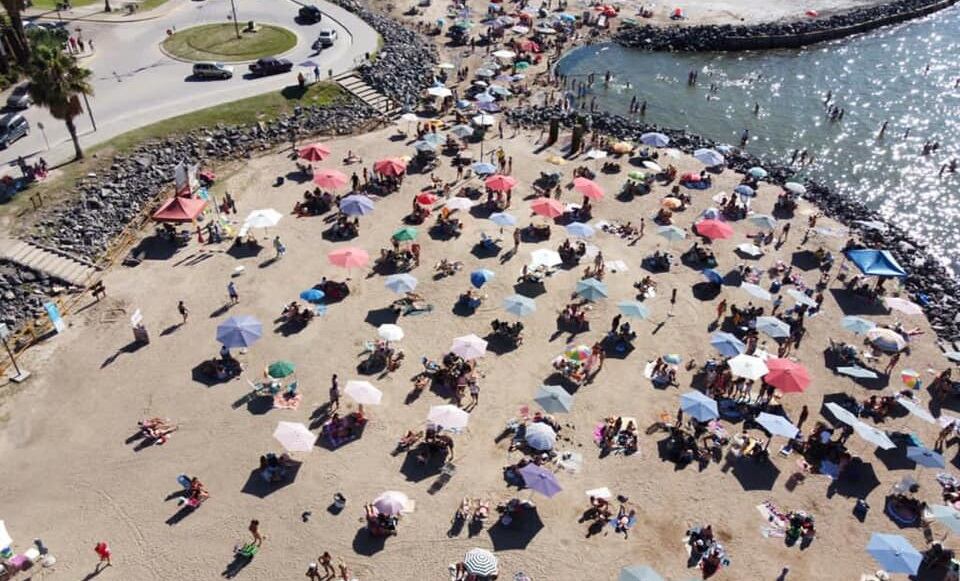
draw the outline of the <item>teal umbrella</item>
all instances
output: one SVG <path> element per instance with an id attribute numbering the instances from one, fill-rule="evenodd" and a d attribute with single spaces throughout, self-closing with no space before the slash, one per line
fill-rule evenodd
<path id="1" fill-rule="evenodd" d="M 295 369 L 295 365 L 291 362 L 282 360 L 272 363 L 268 368 L 268 375 L 273 378 L 284 378 L 294 373 Z"/>
<path id="2" fill-rule="evenodd" d="M 657 233 L 665 238 L 670 242 L 684 239 L 686 236 L 685 231 L 675 226 L 661 226 L 657 228 Z"/>
<path id="3" fill-rule="evenodd" d="M 543 385 L 538 391 L 534 398 L 535 402 L 548 413 L 568 413 L 572 410 L 573 402 L 573 398 L 562 386 L 554 385 Z"/>
<path id="4" fill-rule="evenodd" d="M 608 293 L 606 285 L 595 278 L 588 278 L 577 283 L 575 293 L 589 301 L 596 301 L 607 297 Z"/>
<path id="5" fill-rule="evenodd" d="M 646 319 L 649 315 L 649 310 L 645 305 L 637 301 L 621 301 L 617 305 L 622 314 L 631 318 Z"/>
<path id="6" fill-rule="evenodd" d="M 506 311 L 517 316 L 525 316 L 531 314 L 536 311 L 536 306 L 534 300 L 528 297 L 516 294 L 504 299 L 503 306 Z"/>
<path id="7" fill-rule="evenodd" d="M 411 241 L 415 240 L 418 233 L 416 228 L 410 227 L 403 227 L 393 233 L 393 239 L 400 241 Z"/>

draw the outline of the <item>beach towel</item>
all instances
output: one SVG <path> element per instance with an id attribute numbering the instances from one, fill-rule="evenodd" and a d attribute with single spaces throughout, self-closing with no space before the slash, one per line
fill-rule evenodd
<path id="1" fill-rule="evenodd" d="M 288 397 L 283 394 L 276 394 L 273 398 L 273 407 L 277 409 L 285 409 L 294 410 L 298 409 L 303 397 L 302 394 L 297 394 L 291 397 Z"/>

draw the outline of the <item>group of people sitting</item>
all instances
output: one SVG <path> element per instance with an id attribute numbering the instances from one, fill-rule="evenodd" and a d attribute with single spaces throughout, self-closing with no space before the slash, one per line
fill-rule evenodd
<path id="1" fill-rule="evenodd" d="M 586 253 L 586 244 L 582 241 L 577 242 L 576 245 L 572 244 L 569 239 L 565 239 L 558 248 L 558 252 L 562 260 L 564 265 L 574 265 L 578 264 L 580 260 Z"/>
<path id="2" fill-rule="evenodd" d="M 723 546 L 715 539 L 711 524 L 701 527 L 695 527 L 688 530 L 686 541 L 690 548 L 692 555 L 698 558 L 698 567 L 702 570 L 704 578 L 711 576 L 717 572 L 721 567 L 730 564 Z"/>
<path id="3" fill-rule="evenodd" d="M 585 329 L 588 325 L 587 313 L 591 309 L 591 305 L 580 302 L 571 302 L 564 307 L 559 314 L 558 323 L 558 327 L 570 327 L 576 329 Z"/>
<path id="4" fill-rule="evenodd" d="M 524 327 L 523 323 L 519 321 L 512 323 L 495 319 L 491 324 L 492 329 L 494 336 L 506 339 L 515 345 L 520 345 L 523 340 L 522 334 Z"/>
<path id="5" fill-rule="evenodd" d="M 473 311 L 479 308 L 486 296 L 478 290 L 473 288 L 469 288 L 458 296 L 457 306 Z"/>
<path id="6" fill-rule="evenodd" d="M 367 530 L 374 536 L 390 536 L 398 534 L 398 526 L 401 515 L 387 515 L 382 513 L 372 504 L 367 504 L 364 506 Z"/>
<path id="7" fill-rule="evenodd" d="M 281 314 L 282 319 L 288 323 L 301 324 L 307 324 L 316 316 L 314 309 L 307 305 L 302 308 L 297 301 L 291 301 L 283 310 Z"/>
<path id="8" fill-rule="evenodd" d="M 361 436 L 368 420 L 366 418 L 360 406 L 357 411 L 342 417 L 337 413 L 333 413 L 331 417 L 322 425 L 321 432 L 331 445 L 335 447 Z"/>
<path id="9" fill-rule="evenodd" d="M 329 236 L 334 240 L 346 240 L 354 238 L 359 235 L 360 226 L 358 217 L 351 219 L 346 214 L 338 213 L 333 224 L 329 229 Z"/>
<path id="10" fill-rule="evenodd" d="M 260 456 L 260 461 L 259 466 L 260 476 L 267 482 L 273 484 L 281 482 L 285 479 L 288 473 L 288 469 L 292 462 L 291 458 L 286 452 L 279 455 L 272 453 L 268 453 Z"/>
<path id="11" fill-rule="evenodd" d="M 368 350 L 368 356 L 361 364 L 361 370 L 366 371 L 382 368 L 389 372 L 395 371 L 400 367 L 405 356 L 404 352 L 399 348 L 387 341 L 382 340 L 378 340 L 373 343 L 372 348 Z"/>
<path id="12" fill-rule="evenodd" d="M 442 236 L 449 237 L 458 237 L 462 234 L 463 223 L 460 219 L 452 215 L 448 208 L 443 208 L 437 216 L 435 228 Z"/>
<path id="13" fill-rule="evenodd" d="M 656 272 L 669 272 L 672 264 L 672 257 L 670 253 L 662 251 L 658 247 L 653 253 L 643 259 L 643 265 L 650 270 Z"/>
<path id="14" fill-rule="evenodd" d="M 151 417 L 138 422 L 141 437 L 148 441 L 160 445 L 166 443 L 170 434 L 178 430 L 178 426 L 166 418 L 156 417 Z"/>
<path id="15" fill-rule="evenodd" d="M 407 248 L 397 249 L 380 248 L 380 256 L 374 261 L 374 269 L 383 268 L 392 272 L 406 272 L 412 269 L 415 264 L 415 256 L 411 249 Z"/>
<path id="16" fill-rule="evenodd" d="M 452 261 L 446 258 L 442 258 L 434 267 L 435 275 L 438 278 L 442 278 L 453 275 L 462 270 L 464 264 L 460 261 Z"/>
<path id="17" fill-rule="evenodd" d="M 624 421 L 622 416 L 605 418 L 600 430 L 598 444 L 604 454 L 616 449 L 621 449 L 627 454 L 635 453 L 638 449 L 638 433 L 635 421 L 631 420 Z"/>
<path id="18" fill-rule="evenodd" d="M 692 263 L 703 265 L 709 268 L 715 268 L 718 263 L 715 255 L 712 250 L 703 246 L 699 242 L 695 242 L 682 256 L 683 259 Z"/>
<path id="19" fill-rule="evenodd" d="M 302 199 L 297 201 L 293 209 L 293 214 L 298 217 L 313 216 L 324 214 L 330 210 L 334 203 L 338 203 L 339 199 L 335 199 L 333 195 L 328 192 L 322 191 L 317 187 L 313 190 L 306 190 L 303 195 Z"/>
<path id="20" fill-rule="evenodd" d="M 428 424 L 423 435 L 423 439 L 418 442 L 418 446 L 414 449 L 411 444 L 407 446 L 414 454 L 418 463 L 424 465 L 432 463 L 436 458 L 440 458 L 444 462 L 452 462 L 454 459 L 454 441 L 452 437 L 443 433 L 443 427 Z"/>

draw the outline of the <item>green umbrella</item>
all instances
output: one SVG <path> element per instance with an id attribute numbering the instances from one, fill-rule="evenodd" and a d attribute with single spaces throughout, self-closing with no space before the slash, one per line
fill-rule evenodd
<path id="1" fill-rule="evenodd" d="M 516 63 L 515 62 L 515 66 L 516 70 L 525 70 L 530 67 L 530 63 L 526 61 L 520 61 Z"/>
<path id="2" fill-rule="evenodd" d="M 646 179 L 646 175 L 644 172 L 636 171 L 631 171 L 628 175 L 628 179 L 635 181 L 643 181 Z"/>
<path id="3" fill-rule="evenodd" d="M 282 360 L 272 363 L 268 368 L 268 375 L 273 378 L 284 378 L 294 373 L 295 369 L 295 365 L 291 362 Z"/>
<path id="4" fill-rule="evenodd" d="M 393 239 L 400 241 L 411 241 L 415 239 L 418 233 L 416 228 L 410 227 L 405 227 L 396 231 L 393 235 Z"/>

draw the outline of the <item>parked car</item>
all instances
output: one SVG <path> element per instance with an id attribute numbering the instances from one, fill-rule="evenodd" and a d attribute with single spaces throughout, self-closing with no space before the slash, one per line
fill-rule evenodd
<path id="1" fill-rule="evenodd" d="M 201 62 L 193 65 L 193 76 L 202 79 L 228 79 L 232 77 L 234 70 L 232 66 L 225 65 L 221 63 L 213 62 Z"/>
<path id="2" fill-rule="evenodd" d="M 256 76 L 266 76 L 288 72 L 293 68 L 293 63 L 286 59 L 277 59 L 273 57 L 264 57 L 249 65 L 250 73 Z"/>
<path id="3" fill-rule="evenodd" d="M 298 12 L 298 17 L 301 22 L 309 24 L 315 23 L 321 21 L 322 17 L 322 12 L 318 7 L 311 5 L 303 5 Z"/>
<path id="4" fill-rule="evenodd" d="M 337 38 L 337 32 L 333 29 L 325 29 L 320 31 L 318 37 L 313 46 L 314 49 L 332 47 Z"/>
<path id="5" fill-rule="evenodd" d="M 10 113 L 0 119 L 0 148 L 4 149 L 22 137 L 28 135 L 30 128 L 29 122 L 19 113 Z"/>
<path id="6" fill-rule="evenodd" d="M 23 110 L 28 108 L 32 104 L 32 100 L 29 94 L 29 83 L 25 83 L 16 87 L 8 97 L 6 104 L 6 108 L 14 110 Z"/>

